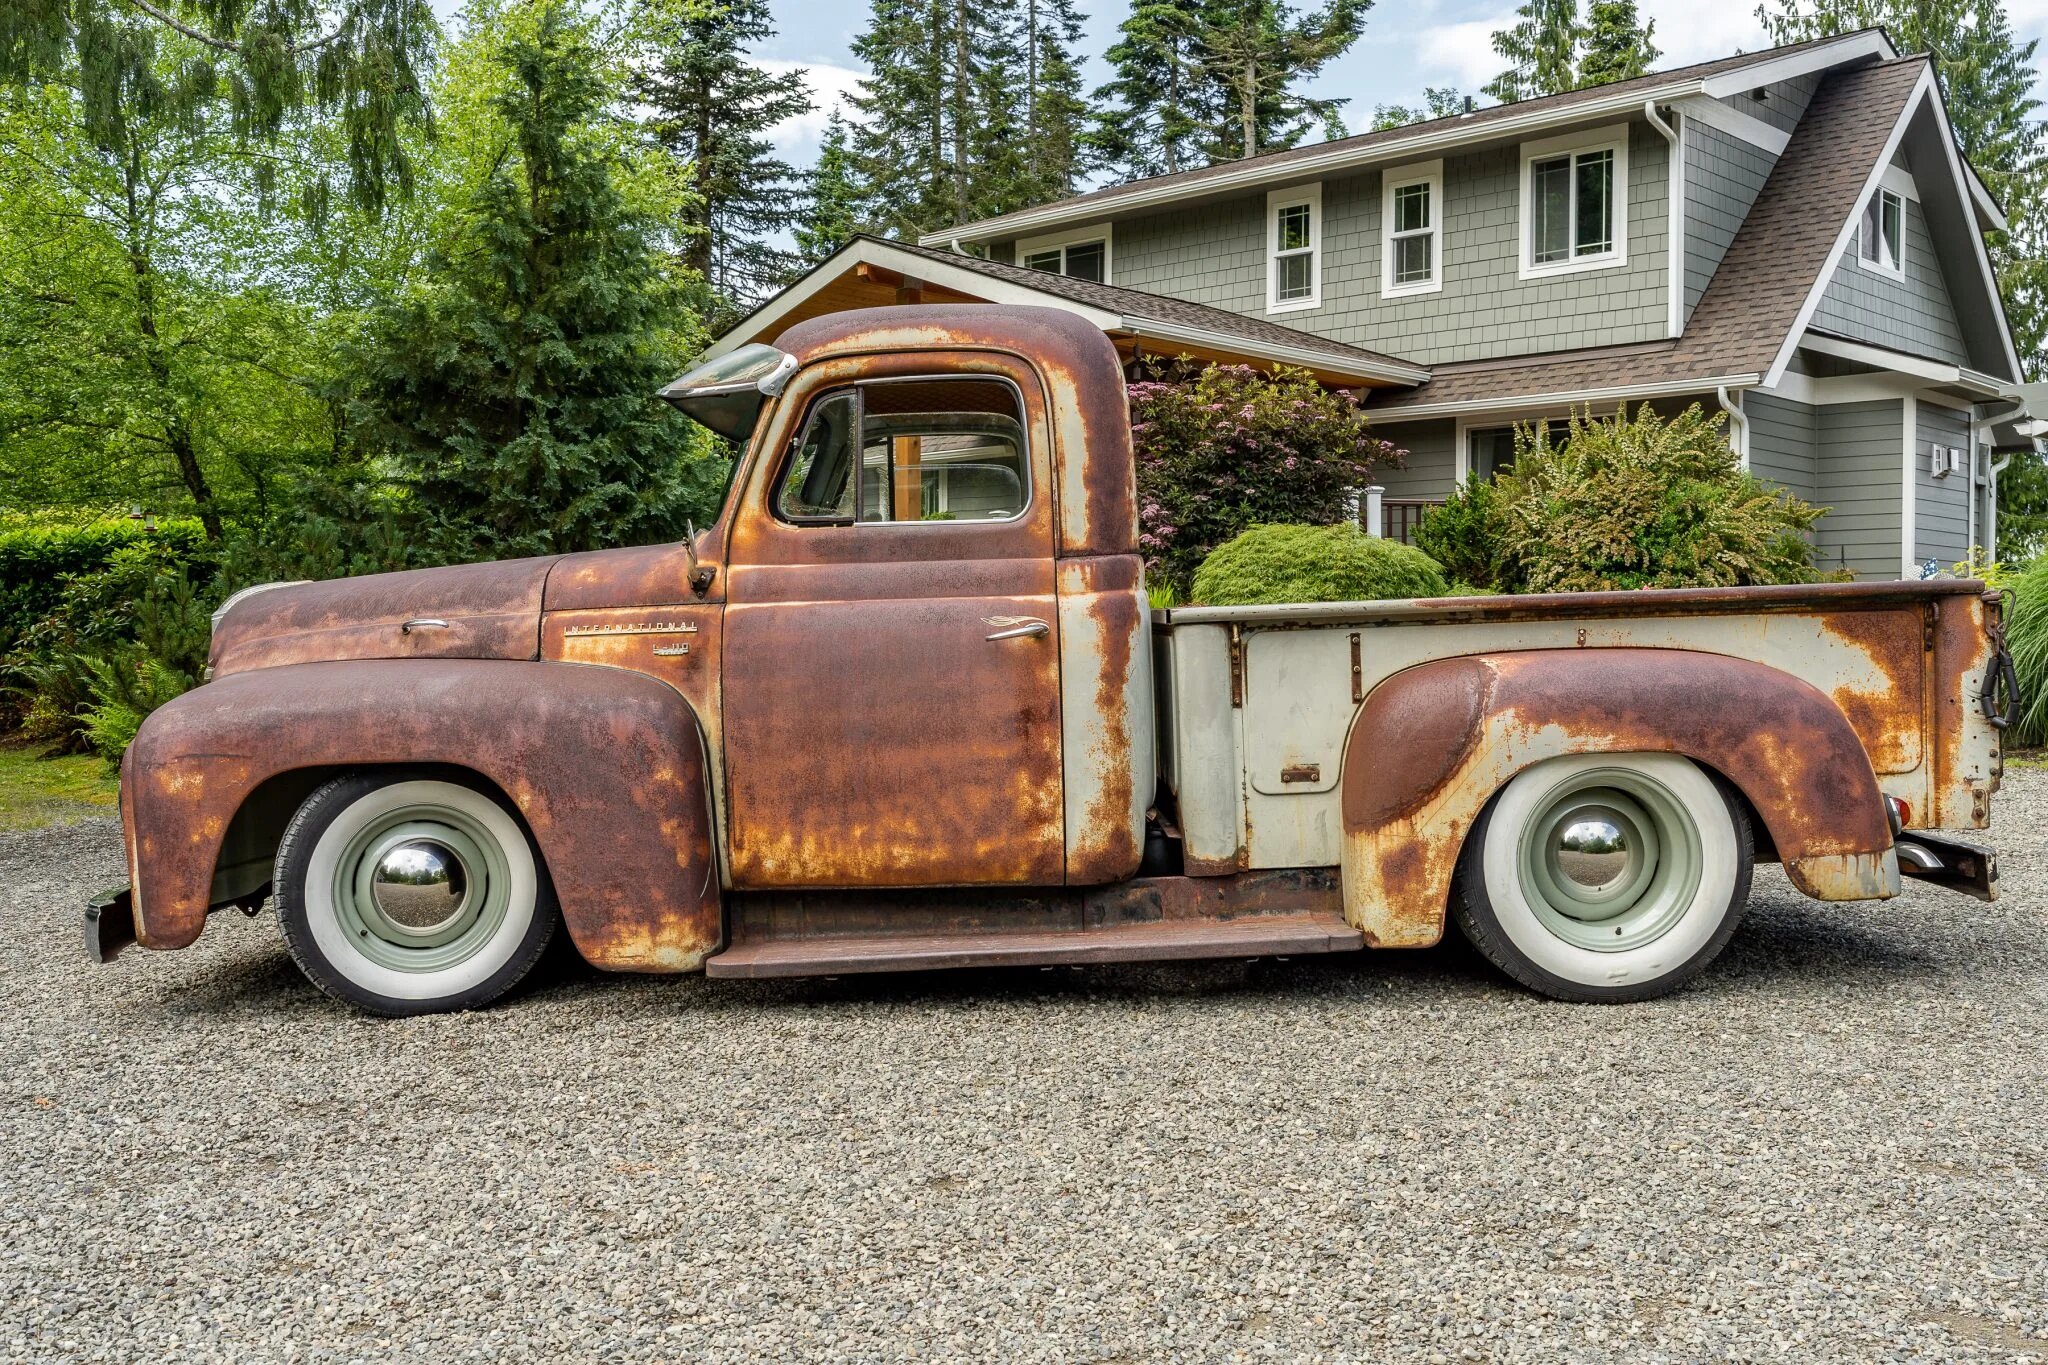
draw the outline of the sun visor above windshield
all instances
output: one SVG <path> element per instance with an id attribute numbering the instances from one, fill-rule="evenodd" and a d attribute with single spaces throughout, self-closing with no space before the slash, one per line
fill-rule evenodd
<path id="1" fill-rule="evenodd" d="M 758 343 L 746 345 L 692 370 L 665 387 L 659 396 L 716 433 L 741 444 L 749 439 L 768 399 L 778 394 L 798 365 L 795 357 L 772 346 Z"/>

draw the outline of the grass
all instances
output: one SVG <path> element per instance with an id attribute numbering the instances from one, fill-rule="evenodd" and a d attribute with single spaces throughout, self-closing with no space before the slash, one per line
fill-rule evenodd
<path id="1" fill-rule="evenodd" d="M 0 831 L 29 830 L 74 823 L 83 818 L 112 812 L 117 800 L 117 779 L 105 760 L 95 754 L 46 757 L 43 745 L 0 744 Z"/>

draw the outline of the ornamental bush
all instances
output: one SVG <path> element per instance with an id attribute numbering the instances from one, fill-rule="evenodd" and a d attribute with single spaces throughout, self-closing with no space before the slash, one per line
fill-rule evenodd
<path id="1" fill-rule="evenodd" d="M 1422 521 L 1416 541 L 1460 580 L 1506 592 L 1549 592 L 1743 585 L 1817 581 L 1807 533 L 1824 512 L 1745 473 L 1720 431 L 1722 416 L 1707 417 L 1696 403 L 1668 422 L 1647 406 L 1603 420 L 1575 414 L 1560 442 L 1542 425 L 1517 429 L 1515 466 L 1490 482 L 1470 482 Z"/>
<path id="2" fill-rule="evenodd" d="M 2013 595 L 2009 601 L 2005 630 L 2019 684 L 2019 715 L 2006 734 L 2007 744 L 2030 748 L 2048 742 L 2048 557 L 2042 557 L 2007 583 Z"/>
<path id="3" fill-rule="evenodd" d="M 1210 552 L 1252 525 L 1263 523 L 1332 524 L 1349 520 L 1353 493 L 1371 483 L 1375 466 L 1400 463 L 1405 453 L 1368 435 L 1365 411 L 1356 394 L 1324 390 L 1307 371 L 1282 369 L 1269 377 L 1244 366 L 1212 366 L 1164 380 L 1132 383 L 1128 392 L 1137 464 L 1141 541 L 1151 578 L 1185 595 L 1199 566 Z"/>
<path id="4" fill-rule="evenodd" d="M 1323 526 L 1270 524 L 1251 527 L 1208 555 L 1194 576 L 1192 601 L 1204 605 L 1230 606 L 1429 597 L 1444 595 L 1448 587 L 1440 566 L 1421 551 L 1394 541 L 1369 536 L 1354 523 Z"/>

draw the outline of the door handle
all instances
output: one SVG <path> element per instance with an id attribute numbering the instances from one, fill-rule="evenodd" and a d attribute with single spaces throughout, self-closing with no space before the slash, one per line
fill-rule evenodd
<path id="1" fill-rule="evenodd" d="M 1043 620 L 1032 618 L 1006 617 L 984 617 L 984 623 L 1005 627 L 984 637 L 989 642 L 1020 638 L 1039 637 L 1049 634 L 1050 626 Z"/>

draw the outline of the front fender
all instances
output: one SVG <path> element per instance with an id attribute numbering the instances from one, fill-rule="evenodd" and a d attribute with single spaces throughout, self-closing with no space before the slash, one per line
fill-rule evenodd
<path id="1" fill-rule="evenodd" d="M 139 942 L 150 948 L 186 947 L 201 933 L 224 836 L 244 802 L 267 779 L 299 769 L 404 764 L 450 765 L 473 771 L 495 784 L 517 807 L 540 846 L 574 944 L 592 964 L 615 970 L 693 970 L 720 942 L 721 924 L 702 733 L 694 713 L 675 690 L 643 674 L 570 663 L 449 659 L 307 663 L 232 675 L 182 695 L 148 716 L 123 762 L 121 790 Z"/>
<path id="2" fill-rule="evenodd" d="M 1681 754 L 1717 771 L 1749 798 L 1798 889 L 1822 900 L 1884 899 L 1899 893 L 1899 873 L 1877 781 L 1868 755 L 1842 710 L 1822 692 L 1787 673 L 1747 660 L 1677 649 L 1533 650 L 1462 657 L 1419 665 L 1389 677 L 1366 698 L 1348 736 L 1343 770 L 1341 859 L 1346 916 L 1374 946 L 1429 946 L 1441 937 L 1455 867 L 1467 833 L 1494 794 L 1522 768 L 1566 754 L 1645 751 Z"/>

